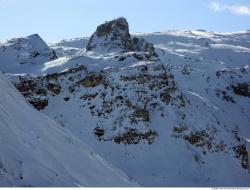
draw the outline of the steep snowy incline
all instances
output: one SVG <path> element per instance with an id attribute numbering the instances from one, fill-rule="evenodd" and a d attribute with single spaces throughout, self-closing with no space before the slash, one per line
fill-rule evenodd
<path id="1" fill-rule="evenodd" d="M 4 75 L 0 72 L 0 126 L 1 130 L 0 137 L 0 186 L 132 186 L 137 185 L 132 182 L 120 171 L 115 169 L 86 146 L 75 138 L 68 132 L 52 120 L 30 106 L 13 86 L 6 79 Z"/>

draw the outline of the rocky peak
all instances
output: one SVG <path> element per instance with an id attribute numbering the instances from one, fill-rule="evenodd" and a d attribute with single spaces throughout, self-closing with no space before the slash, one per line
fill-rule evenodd
<path id="1" fill-rule="evenodd" d="M 87 51 L 113 52 L 125 52 L 134 51 L 145 52 L 150 54 L 156 56 L 153 45 L 146 42 L 143 38 L 137 37 L 131 37 L 130 33 L 129 32 L 129 27 L 128 23 L 126 19 L 122 17 L 115 19 L 104 23 L 97 27 L 96 31 L 95 32 L 91 37 L 86 47 Z"/>
<path id="2" fill-rule="evenodd" d="M 109 21 L 107 21 L 103 24 L 97 27 L 96 34 L 99 38 L 100 37 L 106 36 L 110 34 L 113 36 L 118 35 L 119 37 L 126 38 L 124 39 L 130 38 L 129 29 L 128 23 L 126 19 L 122 17 Z"/>
<path id="3" fill-rule="evenodd" d="M 120 50 L 134 51 L 131 37 L 129 33 L 129 27 L 126 19 L 121 17 L 104 23 L 97 27 L 96 31 L 91 37 L 88 43 L 87 48 L 88 51 L 95 50 L 97 49 L 109 51 L 117 49 Z"/>

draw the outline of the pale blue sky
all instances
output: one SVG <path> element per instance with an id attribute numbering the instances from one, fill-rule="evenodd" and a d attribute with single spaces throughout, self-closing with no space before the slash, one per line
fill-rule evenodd
<path id="1" fill-rule="evenodd" d="M 85 36 L 90 36 L 95 30 L 97 26 L 107 20 L 121 16 L 126 17 L 130 25 L 130 32 L 148 32 L 165 31 L 175 29 L 203 29 L 211 31 L 228 32 L 250 29 L 250 0 L 159 0 L 0 0 L 0 39 L 29 35 L 29 34 L 38 33 L 48 42 L 64 39 Z"/>

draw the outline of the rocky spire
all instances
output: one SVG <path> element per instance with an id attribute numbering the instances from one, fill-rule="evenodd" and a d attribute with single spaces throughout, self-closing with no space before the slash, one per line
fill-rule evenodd
<path id="1" fill-rule="evenodd" d="M 91 37 L 87 45 L 86 50 L 89 51 L 111 52 L 126 52 L 133 51 L 146 52 L 150 54 L 151 55 L 156 55 L 154 51 L 154 49 L 153 45 L 148 43 L 142 38 L 136 37 L 132 38 L 129 32 L 129 27 L 128 23 L 126 19 L 122 17 L 106 22 L 103 24 L 97 27 L 96 31 L 94 33 Z"/>

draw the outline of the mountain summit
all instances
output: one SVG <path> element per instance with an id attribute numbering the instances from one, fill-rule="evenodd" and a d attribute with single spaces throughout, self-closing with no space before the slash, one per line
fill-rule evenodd
<path id="1" fill-rule="evenodd" d="M 113 52 L 136 52 L 136 51 L 149 53 L 151 55 L 156 56 L 154 49 L 153 44 L 147 43 L 143 38 L 137 37 L 131 37 L 130 33 L 129 32 L 129 27 L 128 23 L 126 19 L 122 17 L 119 17 L 119 18 L 106 22 L 97 27 L 96 31 L 94 33 L 91 37 L 86 47 L 87 51 Z"/>
<path id="2" fill-rule="evenodd" d="M 7 41 L 3 43 L 0 43 L 0 69 L 3 71 L 7 72 L 16 73 L 20 72 L 20 69 L 24 69 L 24 68 L 28 69 L 35 65 L 44 63 L 48 61 L 54 60 L 58 57 L 57 56 L 54 50 L 50 48 L 42 38 L 37 34 L 33 34 L 26 37 L 16 38 Z"/>

